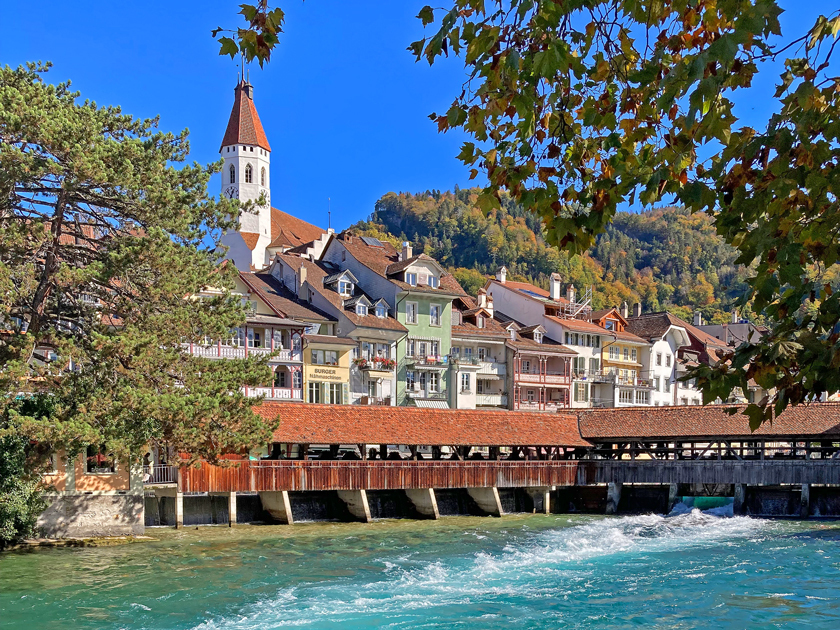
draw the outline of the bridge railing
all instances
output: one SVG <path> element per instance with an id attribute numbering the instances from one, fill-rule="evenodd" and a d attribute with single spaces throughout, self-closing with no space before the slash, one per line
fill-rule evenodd
<path id="1" fill-rule="evenodd" d="M 516 487 L 569 486 L 576 484 L 579 462 L 574 460 L 540 461 L 460 461 L 456 460 L 348 461 L 263 460 L 240 462 L 238 466 L 220 467 L 204 463 L 198 468 L 181 468 L 179 485 L 181 492 L 235 492 L 351 490 L 357 489 L 376 490 L 423 488 Z"/>

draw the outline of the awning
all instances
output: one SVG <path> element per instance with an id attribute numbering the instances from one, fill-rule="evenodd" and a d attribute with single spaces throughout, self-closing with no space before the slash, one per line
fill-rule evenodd
<path id="1" fill-rule="evenodd" d="M 416 407 L 424 408 L 445 409 L 449 409 L 449 405 L 445 400 L 435 399 L 415 399 Z"/>
<path id="2" fill-rule="evenodd" d="M 478 380 L 497 381 L 502 380 L 500 376 L 496 375 L 488 374 L 477 374 L 476 377 Z"/>

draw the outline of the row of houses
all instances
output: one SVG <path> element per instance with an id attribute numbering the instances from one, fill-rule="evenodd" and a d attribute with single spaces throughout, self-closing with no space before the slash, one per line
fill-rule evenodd
<path id="1" fill-rule="evenodd" d="M 255 206 L 240 215 L 240 231 L 224 235 L 227 254 L 240 271 L 237 292 L 251 305 L 248 323 L 229 339 L 189 343 L 189 352 L 219 360 L 261 353 L 271 355 L 272 380 L 247 392 L 274 400 L 337 404 L 390 405 L 469 409 L 480 407 L 552 412 L 566 408 L 682 405 L 701 404 L 701 392 L 681 378 L 692 365 L 715 362 L 732 342 L 727 330 L 717 336 L 667 313 L 628 313 L 628 307 L 593 310 L 591 290 L 580 296 L 556 274 L 551 275 L 549 290 L 508 279 L 504 266 L 475 296 L 470 296 L 438 262 L 404 242 L 400 249 L 373 237 L 322 229 L 270 206 L 270 148 L 254 104 L 252 86 L 243 80 L 235 88 L 234 105 L 220 150 L 224 163 L 222 193 Z M 751 400 L 762 393 L 755 388 L 739 398 Z"/>

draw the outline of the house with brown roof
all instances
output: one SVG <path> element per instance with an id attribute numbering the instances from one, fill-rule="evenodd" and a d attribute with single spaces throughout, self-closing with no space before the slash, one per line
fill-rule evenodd
<path id="1" fill-rule="evenodd" d="M 655 400 L 663 405 L 702 405 L 702 394 L 693 379 L 687 381 L 682 380 L 690 369 L 699 364 L 714 365 L 731 349 L 724 341 L 713 336 L 697 325 L 691 324 L 668 312 L 642 313 L 638 308 L 633 317 L 627 317 L 628 330 L 648 340 L 652 345 L 649 361 L 649 369 L 655 384 Z M 747 393 L 737 391 L 727 403 L 757 402 L 767 393 L 753 383 Z M 696 312 L 694 321 L 702 326 L 702 320 Z"/>
<path id="2" fill-rule="evenodd" d="M 330 263 L 288 254 L 276 254 L 269 270 L 270 274 L 292 292 L 305 296 L 310 304 L 336 319 L 335 335 L 350 342 L 349 391 L 349 404 L 396 405 L 396 342 L 407 334 L 407 328 L 397 320 L 386 299 L 368 294 L 350 270 L 343 270 Z"/>
<path id="3" fill-rule="evenodd" d="M 610 406 L 651 405 L 651 381 L 642 371 L 644 355 L 649 351 L 650 344 L 645 340 L 625 330 L 626 322 L 615 308 L 592 312 L 590 291 L 579 297 L 573 285 L 564 286 L 559 274 L 553 273 L 550 278 L 548 291 L 529 283 L 507 280 L 507 269 L 502 267 L 495 278 L 488 280 L 485 289 L 492 298 L 498 311 L 527 327 L 541 326 L 546 337 L 556 340 L 574 353 L 571 362 L 571 408 L 582 408 L 596 406 Z"/>
<path id="4" fill-rule="evenodd" d="M 367 294 L 377 299 L 383 299 L 400 324 L 408 330 L 396 343 L 397 377 L 396 404 L 403 405 L 448 408 L 455 404 L 455 385 L 451 380 L 450 368 L 452 303 L 455 298 L 467 296 L 456 280 L 432 258 L 424 254 L 414 254 L 410 243 L 404 243 L 399 251 L 390 243 L 366 236 L 358 236 L 349 231 L 330 237 L 320 258 L 322 262 L 328 263 L 343 271 L 350 271 Z"/>
<path id="5" fill-rule="evenodd" d="M 271 202 L 270 146 L 254 103 L 252 85 L 243 79 L 235 88 L 234 103 L 219 152 L 224 161 L 222 172 L 222 194 L 243 204 L 253 204 L 250 208 L 241 210 L 239 217 L 239 231 L 226 233 L 222 238 L 222 244 L 228 248 L 226 255 L 242 271 L 259 271 L 269 264 L 274 254 L 308 244 L 316 250 L 326 242 L 328 231 L 272 207 Z"/>
<path id="6" fill-rule="evenodd" d="M 452 301 L 452 347 L 450 356 L 451 372 L 451 381 L 455 383 L 455 407 L 459 409 L 490 408 L 508 408 L 509 400 L 507 383 L 506 344 L 508 333 L 502 325 L 494 319 L 494 308 L 484 289 L 479 289 L 477 300 L 469 296 L 461 296 Z"/>

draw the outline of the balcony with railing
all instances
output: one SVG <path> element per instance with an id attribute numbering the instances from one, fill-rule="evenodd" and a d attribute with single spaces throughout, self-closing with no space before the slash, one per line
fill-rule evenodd
<path id="1" fill-rule="evenodd" d="M 569 373 L 565 372 L 557 372 L 547 371 L 545 372 L 519 372 L 514 375 L 515 382 L 519 382 L 525 384 L 547 384 L 566 385 L 570 384 L 571 379 Z"/>
<path id="2" fill-rule="evenodd" d="M 245 387 L 244 392 L 247 396 L 252 397 L 264 396 L 268 400 L 279 400 L 303 402 L 303 390 L 298 388 L 270 387 Z"/>
<path id="3" fill-rule="evenodd" d="M 498 394 L 476 394 L 476 405 L 483 407 L 502 407 L 506 408 L 508 404 L 508 398 L 507 394 L 502 393 Z"/>
<path id="4" fill-rule="evenodd" d="M 415 369 L 420 369 L 443 370 L 448 368 L 448 357 L 436 355 L 415 355 L 413 356 L 407 356 L 405 359 L 406 365 L 411 366 Z"/>
<path id="5" fill-rule="evenodd" d="M 586 370 L 574 373 L 574 380 L 598 383 L 614 383 L 616 380 L 616 375 L 614 372 L 607 370 Z"/>
<path id="6" fill-rule="evenodd" d="M 276 355 L 270 360 L 281 362 L 302 362 L 302 352 L 285 349 L 273 350 L 269 347 L 239 346 L 224 344 L 218 342 L 213 344 L 186 343 L 181 346 L 192 356 L 214 359 L 241 359 L 258 355 Z"/>
<path id="7" fill-rule="evenodd" d="M 150 465 L 143 468 L 143 477 L 144 485 L 163 485 L 176 484 L 178 480 L 178 467 L 166 465 Z"/>
<path id="8" fill-rule="evenodd" d="M 493 361 L 479 361 L 479 369 L 477 373 L 480 375 L 489 375 L 504 376 L 506 373 L 506 367 L 505 363 Z"/>

